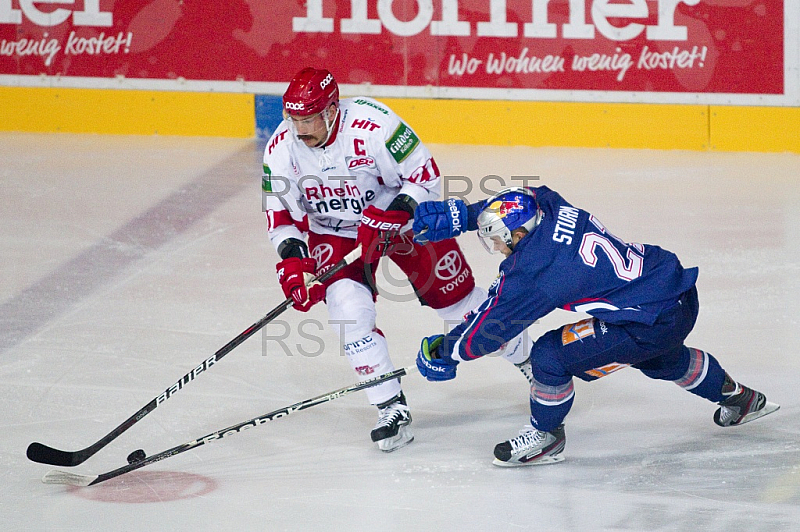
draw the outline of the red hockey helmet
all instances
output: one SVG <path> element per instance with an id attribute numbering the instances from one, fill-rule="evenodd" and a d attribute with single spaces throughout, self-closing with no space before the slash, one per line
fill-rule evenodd
<path id="1" fill-rule="evenodd" d="M 337 104 L 339 97 L 338 85 L 330 72 L 326 70 L 307 67 L 294 76 L 283 96 L 283 103 L 284 111 L 293 116 L 307 116 L 321 112 L 326 109 L 332 104 Z"/>

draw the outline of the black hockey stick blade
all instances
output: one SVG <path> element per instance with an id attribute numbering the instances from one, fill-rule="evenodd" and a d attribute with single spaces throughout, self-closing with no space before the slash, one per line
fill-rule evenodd
<path id="1" fill-rule="evenodd" d="M 49 471 L 42 479 L 42 483 L 55 484 L 83 487 L 94 485 L 195 448 L 205 444 L 260 425 L 272 420 L 287 416 L 295 412 L 328 402 L 352 393 L 407 375 L 415 366 L 398 369 L 362 382 L 309 399 L 298 402 L 291 405 L 211 433 L 202 437 L 166 450 L 138 461 L 99 475 L 86 475 L 56 470 Z"/>
<path id="2" fill-rule="evenodd" d="M 109 443 L 158 406 L 160 398 L 170 390 L 168 389 L 159 398 L 155 398 L 141 409 L 130 417 L 108 434 L 87 448 L 77 451 L 67 451 L 59 450 L 37 442 L 30 443 L 26 452 L 28 459 L 35 462 L 66 467 L 71 467 L 81 464 Z"/>
<path id="3" fill-rule="evenodd" d="M 200 364 L 106 435 L 92 445 L 77 451 L 62 451 L 35 441 L 27 447 L 26 456 L 32 461 L 45 464 L 66 467 L 71 467 L 81 464 L 123 433 L 192 381 L 201 373 L 207 370 L 238 346 L 293 305 L 292 298 L 288 298 L 258 321 L 253 324 Z M 316 281 L 325 282 L 342 269 L 362 256 L 360 244 L 342 259 L 323 273 L 316 277 Z"/>
<path id="4" fill-rule="evenodd" d="M 33 442 L 27 447 L 26 455 L 29 460 L 40 463 L 69 467 L 80 464 L 94 454 L 90 448 L 79 451 L 65 451 L 52 448 L 38 442 Z"/>

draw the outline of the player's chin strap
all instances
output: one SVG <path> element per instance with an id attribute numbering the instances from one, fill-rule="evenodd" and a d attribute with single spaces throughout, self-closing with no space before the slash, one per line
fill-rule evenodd
<path id="1" fill-rule="evenodd" d="M 326 138 L 315 147 L 319 147 L 318 148 L 326 146 L 330 139 L 333 131 L 335 128 L 339 114 L 339 109 L 337 104 L 336 111 L 332 119 L 330 119 L 326 116 L 329 112 L 329 108 L 323 111 L 323 119 L 325 123 L 327 132 Z"/>

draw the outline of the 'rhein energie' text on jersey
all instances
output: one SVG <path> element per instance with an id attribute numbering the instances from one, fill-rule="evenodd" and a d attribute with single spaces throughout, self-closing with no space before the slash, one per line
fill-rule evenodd
<path id="1" fill-rule="evenodd" d="M 287 238 L 302 238 L 302 232 L 310 230 L 318 234 L 332 234 L 355 239 L 362 212 L 369 204 L 384 210 L 399 193 L 406 194 L 418 202 L 438 199 L 440 174 L 429 151 L 421 142 L 414 131 L 391 110 L 372 98 L 359 97 L 340 100 L 338 123 L 334 132 L 335 139 L 325 147 L 311 149 L 292 134 L 286 121 L 281 123 L 265 146 L 262 200 L 273 245 L 277 248 Z"/>

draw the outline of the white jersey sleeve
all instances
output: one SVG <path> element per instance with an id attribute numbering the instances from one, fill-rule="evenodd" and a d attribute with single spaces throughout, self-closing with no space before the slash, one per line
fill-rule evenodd
<path id="1" fill-rule="evenodd" d="M 265 147 L 263 163 L 262 186 L 262 208 L 266 217 L 269 235 L 271 241 L 277 251 L 281 243 L 289 238 L 304 240 L 304 233 L 308 231 L 308 222 L 307 215 L 301 203 L 299 189 L 293 184 L 293 169 L 296 165 L 288 149 L 288 138 L 291 134 L 285 121 L 276 130 Z"/>

